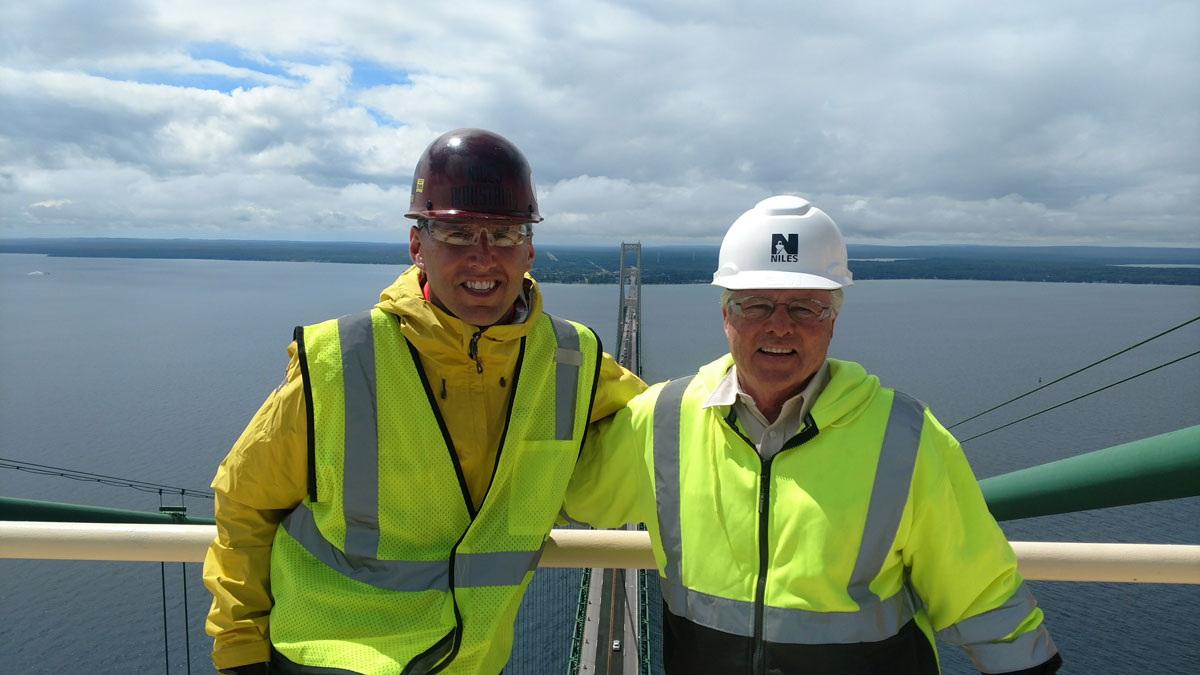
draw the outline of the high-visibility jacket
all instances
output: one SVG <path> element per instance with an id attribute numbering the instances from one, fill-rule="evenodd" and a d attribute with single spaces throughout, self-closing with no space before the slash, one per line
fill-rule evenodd
<path id="1" fill-rule="evenodd" d="M 532 577 L 580 449 L 592 402 L 600 355 L 594 334 L 586 328 L 545 314 L 526 339 L 523 358 L 512 381 L 513 393 L 495 473 L 479 511 L 470 504 L 457 460 L 417 354 L 402 335 L 396 316 L 377 309 L 301 329 L 296 336 L 304 371 L 312 425 L 310 494 L 283 520 L 274 540 L 270 576 L 275 603 L 270 619 L 272 647 L 290 662 L 311 668 L 375 674 L 443 672 L 498 673 L 511 649 L 512 626 L 524 588 Z"/>
<path id="2" fill-rule="evenodd" d="M 228 668 L 271 659 L 270 616 L 275 603 L 270 579 L 272 545 L 280 522 L 308 495 L 308 398 L 295 340 L 289 346 L 286 376 L 250 420 L 216 472 L 212 482 L 217 533 L 204 560 L 204 584 L 214 597 L 204 629 L 213 637 L 212 662 L 218 668 Z M 377 308 L 395 317 L 408 344 L 416 348 L 463 475 L 446 477 L 451 485 L 467 485 L 445 503 L 448 510 L 468 501 L 477 512 L 481 508 L 494 472 L 512 396 L 512 383 L 519 360 L 529 367 L 536 365 L 524 354 L 525 339 L 542 320 L 542 297 L 536 281 L 525 276 L 520 315 L 514 322 L 484 327 L 470 325 L 427 301 L 421 287 L 419 269 L 413 265 L 380 293 Z M 602 354 L 588 437 L 595 438 L 595 421 L 611 416 L 647 386 L 607 354 Z M 426 499 L 430 493 L 424 490 L 414 495 L 399 495 L 394 498 Z M 539 367 L 556 368 L 547 362 Z"/>
<path id="3" fill-rule="evenodd" d="M 613 419 L 603 447 L 583 454 L 588 462 L 640 467 L 641 478 L 599 478 L 586 470 L 570 487 L 566 508 L 569 517 L 603 527 L 644 519 L 650 531 L 666 607 L 664 656 L 670 673 L 938 673 L 933 634 L 964 647 L 982 672 L 1001 673 L 1036 667 L 1058 657 L 1035 602 L 1017 571 L 1015 556 L 987 507 L 957 442 L 918 401 L 881 386 L 857 364 L 830 359 L 830 382 L 817 398 L 802 429 L 772 459 L 761 458 L 726 406 L 702 407 L 733 362 L 728 355 L 700 369 L 695 376 L 652 387 Z"/>

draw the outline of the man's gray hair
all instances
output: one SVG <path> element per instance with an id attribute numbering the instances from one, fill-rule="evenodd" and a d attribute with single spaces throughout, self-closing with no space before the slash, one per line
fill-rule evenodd
<path id="1" fill-rule="evenodd" d="M 844 301 L 844 296 L 843 289 L 839 288 L 830 290 L 830 304 L 832 309 L 834 319 L 840 314 Z M 724 288 L 720 296 L 720 303 L 722 307 L 728 307 L 732 299 L 733 289 Z"/>

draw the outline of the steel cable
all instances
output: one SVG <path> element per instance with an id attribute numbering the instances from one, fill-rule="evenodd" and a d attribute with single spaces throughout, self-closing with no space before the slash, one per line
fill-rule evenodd
<path id="1" fill-rule="evenodd" d="M 166 491 L 186 496 L 213 499 L 215 495 L 210 491 L 204 491 L 137 480 L 80 471 L 4 458 L 0 458 L 0 468 L 14 469 L 39 475 L 56 476 L 82 481 L 95 482 L 111 486 L 133 488 L 144 492 L 159 493 Z"/>
<path id="2" fill-rule="evenodd" d="M 1200 316 L 1197 316 L 1176 326 L 1119 351 L 1095 362 L 1018 396 L 979 413 L 948 426 L 946 428 L 951 429 L 1002 407 L 1066 379 L 1151 341 L 1199 320 Z"/>
<path id="3" fill-rule="evenodd" d="M 1063 406 L 1091 395 L 1105 390 L 1191 357 L 1200 354 L 1199 350 L 1152 368 L 1092 391 L 1010 422 L 960 441 L 960 445 L 969 441 L 1029 419 L 1036 416 Z"/>

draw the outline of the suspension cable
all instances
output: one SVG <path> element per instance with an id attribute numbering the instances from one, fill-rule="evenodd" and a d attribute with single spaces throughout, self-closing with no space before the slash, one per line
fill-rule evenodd
<path id="1" fill-rule="evenodd" d="M 1066 401 L 989 430 L 960 441 L 961 444 L 1026 420 L 1057 408 L 1118 385 L 1186 359 L 1200 354 L 1199 350 L 1152 368 Z"/>
<path id="2" fill-rule="evenodd" d="M 1138 347 L 1194 322 L 1200 320 L 1200 315 L 1176 326 L 1115 353 L 1077 370 L 986 410 L 948 426 L 947 429 L 951 429 L 1002 407 L 1050 386 Z"/>
<path id="3" fill-rule="evenodd" d="M 4 458 L 0 458 L 0 468 L 14 469 L 40 475 L 55 476 L 76 480 L 94 482 L 112 486 L 131 488 L 150 493 L 160 493 L 166 491 L 186 496 L 213 499 L 215 495 L 210 491 L 198 490 L 131 479 L 86 472 Z"/>
<path id="4" fill-rule="evenodd" d="M 166 586 L 165 561 L 160 561 L 161 592 L 162 614 L 162 630 L 164 646 L 164 675 L 170 674 L 170 652 L 168 634 Z M 158 490 L 159 497 L 160 511 L 163 506 L 162 495 L 162 491 Z"/>
<path id="5" fill-rule="evenodd" d="M 162 624 L 164 649 L 164 674 L 170 673 L 170 652 L 168 634 L 166 595 L 165 562 L 160 561 L 161 591 L 163 626 Z"/>
<path id="6" fill-rule="evenodd" d="M 191 673 L 190 667 L 191 663 L 190 650 L 190 631 L 187 593 L 188 589 L 187 581 L 186 562 L 181 562 L 183 605 L 184 633 L 185 643 L 185 662 L 186 666 L 185 670 L 188 675 Z"/>
<path id="7" fill-rule="evenodd" d="M 629 576 L 631 572 L 634 576 L 636 585 L 637 574 L 641 570 L 631 570 L 627 569 L 625 572 L 625 582 L 623 585 L 625 610 L 626 618 L 630 627 L 629 632 L 634 636 L 634 648 L 640 656 L 640 645 L 642 637 L 638 625 L 632 612 L 632 604 L 629 595 Z M 626 649 L 630 646 L 625 644 L 622 649 Z"/>

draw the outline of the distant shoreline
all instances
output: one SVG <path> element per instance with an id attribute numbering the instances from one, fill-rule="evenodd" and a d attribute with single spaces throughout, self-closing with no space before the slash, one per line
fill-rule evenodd
<path id="1" fill-rule="evenodd" d="M 1200 285 L 1200 248 L 1130 247 L 893 246 L 853 245 L 848 246 L 855 280 L 920 279 Z M 56 257 L 70 257 L 310 262 L 361 264 L 410 265 L 407 247 L 400 243 L 84 238 L 70 239 L 30 238 L 26 239 L 0 239 L 0 253 L 40 254 Z M 580 246 L 539 244 L 532 272 L 539 281 L 549 283 L 618 283 L 619 246 Z M 642 247 L 643 284 L 709 283 L 717 264 L 718 246 L 659 245 Z"/>

